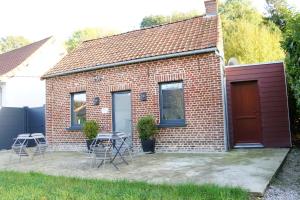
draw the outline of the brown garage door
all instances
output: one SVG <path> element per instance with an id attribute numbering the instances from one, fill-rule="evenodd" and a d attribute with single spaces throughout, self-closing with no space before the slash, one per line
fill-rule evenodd
<path id="1" fill-rule="evenodd" d="M 235 145 L 244 144 L 261 144 L 262 142 L 261 125 L 260 114 L 259 97 L 258 92 L 257 81 L 249 81 L 245 82 L 237 82 L 231 84 L 232 90 L 231 88 L 232 94 L 232 107 L 233 131 L 234 141 Z"/>

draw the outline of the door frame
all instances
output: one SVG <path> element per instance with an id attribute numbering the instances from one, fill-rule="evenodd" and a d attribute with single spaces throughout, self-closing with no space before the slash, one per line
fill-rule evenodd
<path id="1" fill-rule="evenodd" d="M 132 113 L 132 94 L 131 90 L 123 90 L 121 91 L 115 91 L 111 92 L 111 99 L 112 105 L 111 103 L 112 109 L 112 130 L 114 133 L 115 129 L 115 122 L 114 124 L 115 116 L 115 108 L 114 104 L 115 102 L 114 94 L 119 93 L 123 94 L 130 93 L 130 102 L 131 110 L 130 108 L 131 116 L 131 131 L 130 136 L 133 137 L 133 128 L 132 130 L 133 126 L 132 119 L 133 118 L 132 115 L 133 111 Z"/>
<path id="2" fill-rule="evenodd" d="M 259 80 L 255 79 L 250 79 L 248 80 L 244 80 L 232 81 L 228 84 L 230 84 L 230 92 L 231 110 L 231 115 L 232 133 L 232 146 L 234 147 L 238 145 L 236 144 L 245 144 L 248 148 L 248 146 L 251 147 L 251 146 L 256 147 L 263 147 L 264 144 L 263 137 L 262 118 L 260 98 L 260 93 Z M 258 143 L 236 143 L 235 136 L 235 129 L 234 131 L 235 123 L 234 117 L 233 102 L 233 97 L 232 99 L 233 91 L 233 85 L 236 84 L 242 83 L 246 83 L 249 82 L 254 82 L 256 83 L 257 95 L 257 107 L 258 111 L 257 111 L 259 114 L 257 118 L 258 118 L 257 120 L 259 121 L 260 125 L 258 128 L 259 133 L 260 137 L 259 138 L 260 142 Z"/>

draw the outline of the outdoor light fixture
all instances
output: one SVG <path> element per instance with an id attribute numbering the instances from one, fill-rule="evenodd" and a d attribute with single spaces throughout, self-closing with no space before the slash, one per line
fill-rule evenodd
<path id="1" fill-rule="evenodd" d="M 142 92 L 141 94 L 140 92 L 140 101 L 147 101 L 147 93 L 146 92 Z"/>
<path id="2" fill-rule="evenodd" d="M 95 106 L 100 104 L 100 98 L 99 97 L 95 97 L 93 100 L 93 105 Z"/>
<path id="3" fill-rule="evenodd" d="M 96 76 L 93 77 L 93 78 L 95 82 L 98 82 L 103 80 L 103 77 L 102 77 L 98 75 Z"/>

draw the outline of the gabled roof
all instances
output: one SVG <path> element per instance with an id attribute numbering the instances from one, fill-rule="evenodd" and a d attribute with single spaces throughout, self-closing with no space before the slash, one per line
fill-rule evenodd
<path id="1" fill-rule="evenodd" d="M 52 77 L 60 75 L 64 75 L 82 71 L 95 69 L 95 65 L 99 68 L 111 66 L 118 66 L 118 64 L 134 60 L 140 60 L 157 56 L 173 54 L 216 47 L 217 47 L 219 34 L 218 26 L 219 22 L 219 16 L 213 16 L 209 17 L 203 16 L 199 16 L 193 18 L 176 22 L 128 32 L 117 35 L 86 41 L 65 57 L 53 68 L 48 71 L 43 77 L 44 78 Z"/>
<path id="2" fill-rule="evenodd" d="M 1 54 L 0 55 L 0 75 L 3 75 L 16 68 L 28 58 L 37 50 L 51 38 L 49 37 L 44 39 L 33 43 L 14 50 Z"/>

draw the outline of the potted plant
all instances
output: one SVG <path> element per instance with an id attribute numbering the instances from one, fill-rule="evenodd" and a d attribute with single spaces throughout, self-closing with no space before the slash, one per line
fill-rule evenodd
<path id="1" fill-rule="evenodd" d="M 155 151 L 155 137 L 154 137 L 157 132 L 157 128 L 154 117 L 149 115 L 150 116 L 146 116 L 139 119 L 137 124 L 137 128 L 139 135 L 140 140 L 141 138 L 142 148 L 145 153 L 146 152 L 154 153 Z"/>
<path id="2" fill-rule="evenodd" d="M 89 120 L 85 122 L 83 128 L 83 132 L 87 139 L 86 138 L 86 142 L 88 150 L 90 150 L 90 146 L 97 135 L 100 127 L 99 126 L 97 122 L 93 120 Z"/>

